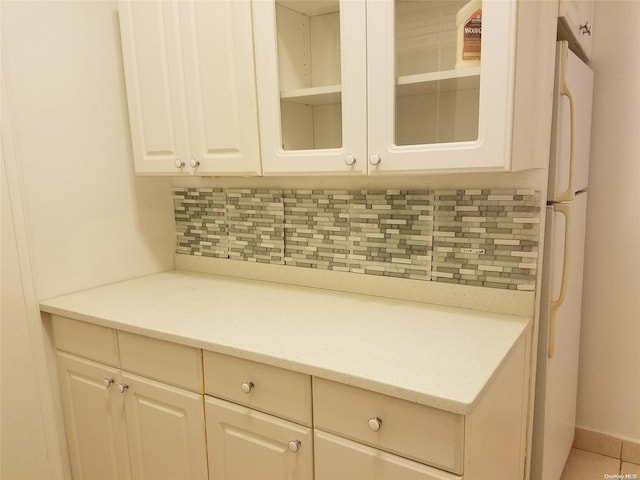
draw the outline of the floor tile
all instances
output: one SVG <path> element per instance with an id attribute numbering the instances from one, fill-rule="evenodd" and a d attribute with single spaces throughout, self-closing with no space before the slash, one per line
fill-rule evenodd
<path id="1" fill-rule="evenodd" d="M 622 462 L 620 474 L 625 476 L 623 478 L 630 480 L 636 479 L 640 479 L 640 465 L 632 463 L 626 462 Z"/>
<path id="2" fill-rule="evenodd" d="M 561 480 L 602 480 L 607 475 L 617 475 L 620 471 L 620 460 L 574 448 L 571 452 L 561 478 Z"/>
<path id="3" fill-rule="evenodd" d="M 622 457 L 623 462 L 628 462 L 638 464 L 640 464 L 640 443 L 628 441 L 624 440 L 622 444 Z"/>
<path id="4" fill-rule="evenodd" d="M 576 428 L 573 446 L 578 449 L 600 454 L 616 458 L 620 458 L 620 454 L 622 447 L 622 440 L 609 435 L 580 428 Z"/>

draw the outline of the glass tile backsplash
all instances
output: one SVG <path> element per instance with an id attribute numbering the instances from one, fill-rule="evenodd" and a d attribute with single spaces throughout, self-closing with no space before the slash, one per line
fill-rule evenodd
<path id="1" fill-rule="evenodd" d="M 518 290 L 535 290 L 540 215 L 539 193 L 532 190 L 386 190 L 376 191 L 228 189 L 174 187 L 174 200 L 177 231 L 177 253 L 310 268 Z"/>

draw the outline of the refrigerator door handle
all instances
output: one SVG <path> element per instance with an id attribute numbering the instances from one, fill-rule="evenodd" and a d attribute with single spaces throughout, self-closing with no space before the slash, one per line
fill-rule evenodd
<path id="1" fill-rule="evenodd" d="M 561 277 L 560 292 L 558 298 L 551 301 L 550 310 L 548 341 L 548 358 L 553 358 L 555 351 L 556 315 L 559 308 L 563 303 L 566 297 L 568 280 L 569 265 L 569 252 L 571 244 L 571 206 L 567 204 L 556 204 L 554 207 L 555 212 L 565 215 L 565 227 L 563 253 L 562 275 Z"/>
<path id="2" fill-rule="evenodd" d="M 570 144 L 569 167 L 568 183 L 567 190 L 556 195 L 555 201 L 560 202 L 573 200 L 575 196 L 574 187 L 575 156 L 576 150 L 576 129 L 575 106 L 575 100 L 573 95 L 566 82 L 566 72 L 568 61 L 568 43 L 563 41 L 563 52 L 562 56 L 563 60 L 562 64 L 560 94 L 567 97 L 569 101 L 570 119 Z"/>

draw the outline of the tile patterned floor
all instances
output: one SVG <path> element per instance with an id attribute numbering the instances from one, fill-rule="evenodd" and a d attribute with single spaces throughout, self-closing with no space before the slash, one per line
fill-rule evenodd
<path id="1" fill-rule="evenodd" d="M 571 452 L 562 475 L 561 480 L 599 480 L 608 479 L 631 480 L 640 480 L 640 466 L 632 463 L 622 462 L 618 459 L 581 450 L 574 448 Z"/>

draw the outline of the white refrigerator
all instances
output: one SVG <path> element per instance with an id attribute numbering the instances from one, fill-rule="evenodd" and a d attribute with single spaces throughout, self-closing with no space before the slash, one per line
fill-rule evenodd
<path id="1" fill-rule="evenodd" d="M 559 480 L 574 440 L 577 396 L 583 267 L 590 143 L 593 71 L 569 50 L 566 42 L 558 42 L 556 52 L 556 77 L 554 91 L 554 111 L 553 116 L 543 262 L 540 321 L 538 348 L 531 476 L 531 480 Z"/>

